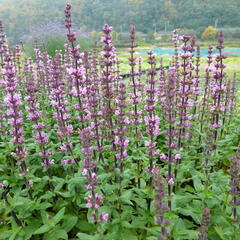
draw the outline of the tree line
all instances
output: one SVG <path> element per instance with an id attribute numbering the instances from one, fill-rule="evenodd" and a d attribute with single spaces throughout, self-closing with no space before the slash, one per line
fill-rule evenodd
<path id="1" fill-rule="evenodd" d="M 128 31 L 130 24 L 134 24 L 137 30 L 144 33 L 155 32 L 166 32 L 176 28 L 192 29 L 201 32 L 208 26 L 214 26 L 215 28 L 232 27 L 239 27 L 240 19 L 239 11 L 240 9 L 240 0 L 146 0 L 69 0 L 76 10 L 73 18 L 74 22 L 78 28 L 84 28 L 90 31 L 99 31 L 104 24 L 108 23 L 112 25 L 116 31 L 121 32 Z M 7 32 L 13 39 L 17 39 L 21 36 L 29 33 L 32 28 L 37 28 L 47 23 L 56 22 L 62 23 L 63 15 L 63 11 L 66 1 L 64 0 L 7 0 L 0 0 L 0 18 L 3 22 Z"/>

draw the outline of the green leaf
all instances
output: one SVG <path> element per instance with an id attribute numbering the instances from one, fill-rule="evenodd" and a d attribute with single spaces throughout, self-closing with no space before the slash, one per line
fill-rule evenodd
<path id="1" fill-rule="evenodd" d="M 184 207 L 195 198 L 195 196 L 191 194 L 184 193 L 184 197 L 183 195 L 174 195 L 172 199 L 172 205 L 173 209 L 178 208 L 176 207 L 181 207 L 185 206 Z"/>
<path id="2" fill-rule="evenodd" d="M 67 215 L 69 216 L 65 216 L 63 225 L 62 226 L 63 229 L 67 232 L 71 231 L 71 230 L 76 224 L 78 220 L 78 217 L 76 216 Z"/>
<path id="3" fill-rule="evenodd" d="M 143 209 L 146 209 L 147 207 L 147 203 L 146 199 L 140 198 L 135 198 L 134 201 L 136 202 L 137 206 Z"/>
<path id="4" fill-rule="evenodd" d="M 58 191 L 61 189 L 65 182 L 63 178 L 54 177 L 53 182 L 55 186 L 55 189 L 53 190 Z"/>
<path id="5" fill-rule="evenodd" d="M 138 240 L 137 236 L 130 231 L 129 230 L 125 230 L 122 235 L 123 239 L 125 239 Z"/>
<path id="6" fill-rule="evenodd" d="M 48 192 L 43 195 L 39 198 L 39 200 L 46 199 L 44 200 L 52 199 L 53 195 L 54 196 L 56 195 L 54 194 L 53 193 L 48 191 Z"/>
<path id="7" fill-rule="evenodd" d="M 34 233 L 39 227 L 41 225 L 38 220 L 34 220 L 36 221 L 30 221 L 27 227 L 24 228 L 25 234 L 25 239 L 28 240 L 26 239 L 31 239 L 31 238 Z"/>
<path id="8" fill-rule="evenodd" d="M 43 202 L 41 203 L 37 203 L 34 207 L 34 209 L 39 210 L 44 210 L 52 206 L 52 204 L 47 202 Z"/>
<path id="9" fill-rule="evenodd" d="M 54 223 L 55 224 L 59 223 L 62 219 L 64 216 L 65 211 L 65 207 L 63 207 L 52 219 L 52 220 Z"/>
<path id="10" fill-rule="evenodd" d="M 186 191 L 193 193 L 195 193 L 195 189 L 191 186 L 190 185 L 186 185 L 185 190 L 186 188 Z"/>
<path id="11" fill-rule="evenodd" d="M 222 228 L 219 226 L 215 226 L 214 228 L 219 236 L 222 240 L 226 240 L 223 233 Z"/>
<path id="12" fill-rule="evenodd" d="M 55 192 L 65 198 L 68 198 L 73 196 L 73 194 L 67 191 L 63 192 L 56 191 L 58 192 Z"/>
<path id="13" fill-rule="evenodd" d="M 186 230 L 188 229 L 176 232 L 176 235 L 174 237 L 175 240 L 179 240 L 192 239 L 198 239 L 198 232 L 197 232 L 193 230 Z"/>
<path id="14" fill-rule="evenodd" d="M 226 218 L 223 218 L 225 217 L 217 214 L 213 216 L 212 215 L 211 220 L 213 224 L 218 226 L 221 227 L 225 228 L 233 226 L 232 225 L 232 223 L 229 223 Z"/>
<path id="15" fill-rule="evenodd" d="M 133 204 L 130 200 L 132 197 L 132 190 L 130 189 L 131 190 L 127 190 L 124 192 L 123 193 L 120 197 L 119 200 L 123 202 L 124 203 L 126 203 L 132 205 Z"/>
<path id="16" fill-rule="evenodd" d="M 159 226 L 155 226 L 157 227 L 145 227 L 146 230 L 150 233 L 154 235 L 159 235 L 160 234 L 160 230 Z"/>
<path id="17" fill-rule="evenodd" d="M 75 177 L 71 179 L 70 179 L 68 183 L 68 188 L 69 192 L 75 192 L 74 189 L 77 185 L 78 187 L 82 185 L 84 182 L 84 178 L 82 177 Z"/>
<path id="18" fill-rule="evenodd" d="M 45 234 L 43 239 L 45 240 L 49 240 L 68 239 L 68 236 L 65 230 L 61 229 L 58 227 L 56 228 L 55 228 L 48 233 Z"/>
<path id="19" fill-rule="evenodd" d="M 139 218 L 134 218 L 131 224 L 133 226 L 131 227 L 138 228 L 144 229 L 146 224 L 146 220 L 147 219 L 143 218 L 137 217 Z"/>
<path id="20" fill-rule="evenodd" d="M 147 239 L 145 240 L 157 240 L 159 238 L 155 237 L 151 236 L 152 237 L 147 237 Z"/>
<path id="21" fill-rule="evenodd" d="M 122 227 L 123 226 L 127 228 L 134 228 L 129 222 L 125 221 L 123 221 L 122 223 Z"/>
<path id="22" fill-rule="evenodd" d="M 77 224 L 76 226 L 78 229 L 82 231 L 89 232 L 93 230 L 95 226 L 94 224 L 90 223 L 83 219 L 80 219 L 80 220 Z"/>
<path id="23" fill-rule="evenodd" d="M 18 233 L 21 231 L 22 227 L 18 227 L 14 229 L 13 229 L 11 237 L 10 236 L 9 240 L 15 240 Z"/>
<path id="24" fill-rule="evenodd" d="M 48 224 L 48 216 L 46 212 L 47 211 L 41 211 L 41 217 L 44 224 Z"/>
<path id="25" fill-rule="evenodd" d="M 202 183 L 200 178 L 198 177 L 200 176 L 194 176 L 193 178 L 193 182 L 195 190 L 198 192 L 199 192 L 203 191 L 204 187 L 204 185 Z"/>
<path id="26" fill-rule="evenodd" d="M 51 226 L 50 225 L 46 225 L 46 224 L 42 226 L 34 232 L 34 235 L 38 234 L 42 234 L 48 232 L 51 228 Z"/>
<path id="27" fill-rule="evenodd" d="M 94 236 L 83 233 L 78 233 L 77 236 L 80 240 L 93 240 L 94 238 Z"/>
<path id="28" fill-rule="evenodd" d="M 199 223 L 200 222 L 199 215 L 200 214 L 196 213 L 196 209 L 194 209 L 189 206 L 188 206 L 187 210 L 185 207 L 185 209 L 183 208 L 179 208 L 178 212 L 185 216 L 191 216 L 196 223 Z"/>

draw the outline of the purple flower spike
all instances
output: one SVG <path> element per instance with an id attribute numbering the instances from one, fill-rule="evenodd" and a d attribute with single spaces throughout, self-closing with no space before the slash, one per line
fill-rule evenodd
<path id="1" fill-rule="evenodd" d="M 167 205 L 164 201 L 165 201 L 165 185 L 164 180 L 160 173 L 160 169 L 159 168 L 155 168 L 154 175 L 154 179 L 155 195 L 154 199 L 156 215 L 156 221 L 159 226 L 160 224 L 161 230 L 161 234 L 159 237 L 159 239 L 165 240 L 169 239 L 169 233 L 167 229 L 167 226 L 171 223 L 165 218 L 164 217 L 164 213 L 168 211 L 169 209 Z"/>
<path id="2" fill-rule="evenodd" d="M 146 126 L 146 130 L 149 136 L 150 140 L 145 142 L 145 146 L 147 147 L 147 151 L 149 155 L 149 163 L 150 173 L 153 166 L 153 157 L 157 155 L 158 155 L 159 151 L 155 149 L 156 145 L 156 141 L 154 139 L 159 133 L 159 125 L 160 121 L 159 117 L 155 115 L 156 101 L 157 100 L 156 93 L 155 85 L 156 81 L 155 77 L 156 73 L 156 59 L 152 52 L 148 52 L 149 58 L 148 64 L 149 63 L 151 67 L 149 71 L 147 73 L 147 78 L 148 84 L 145 88 L 147 95 L 145 99 L 146 103 L 144 107 L 145 111 L 146 109 L 147 114 L 144 118 Z"/>
<path id="3" fill-rule="evenodd" d="M 107 221 L 108 217 L 107 213 L 99 216 L 98 210 L 103 203 L 103 196 L 98 194 L 96 191 L 96 189 L 98 185 L 98 180 L 96 172 L 96 163 L 92 159 L 93 152 L 94 150 L 92 146 L 92 142 L 94 134 L 91 130 L 91 127 L 87 127 L 82 130 L 79 130 L 79 134 L 81 138 L 82 148 L 82 152 L 84 156 L 84 160 L 83 165 L 82 174 L 86 180 L 87 183 L 85 187 L 88 191 L 90 191 L 85 199 L 87 200 L 86 207 L 93 210 L 91 220 L 95 222 Z"/>
<path id="4" fill-rule="evenodd" d="M 119 85 L 119 89 L 118 91 L 119 95 L 116 100 L 116 105 L 117 107 L 115 111 L 115 115 L 118 116 L 117 123 L 117 128 L 115 131 L 115 138 L 114 142 L 116 147 L 116 152 L 117 152 L 115 156 L 119 162 L 118 166 L 120 167 L 121 172 L 123 172 L 124 168 L 124 161 L 127 156 L 127 152 L 129 141 L 129 140 L 125 135 L 125 133 L 128 127 L 127 127 L 129 123 L 129 119 L 126 116 L 125 110 L 127 105 L 126 102 L 126 91 L 125 84 L 121 82 Z"/>
<path id="5" fill-rule="evenodd" d="M 5 65 L 4 63 L 3 73 L 5 80 L 5 85 L 6 95 L 4 99 L 4 102 L 8 109 L 7 112 L 8 119 L 8 123 L 12 128 L 10 131 L 10 133 L 13 138 L 12 142 L 15 146 L 15 151 L 11 155 L 16 157 L 17 162 L 19 162 L 21 167 L 21 175 L 25 177 L 27 173 L 27 169 L 25 161 L 26 152 L 24 148 L 23 131 L 23 126 L 22 128 L 23 123 L 22 112 L 20 108 L 22 103 L 21 99 L 21 95 L 17 91 L 17 80 L 15 74 L 16 74 L 16 70 L 12 61 L 12 59 L 7 48 L 4 53 L 4 57 Z"/>
<path id="6" fill-rule="evenodd" d="M 239 220 L 237 217 L 237 208 L 240 204 L 240 187 L 239 189 L 240 183 L 240 161 L 238 157 L 237 156 L 233 156 L 231 159 L 230 166 L 230 170 L 229 170 L 231 178 L 229 184 L 231 188 L 230 191 L 232 195 L 232 199 L 231 202 L 230 202 L 233 208 L 233 220 L 234 222 L 238 222 Z"/>
<path id="7" fill-rule="evenodd" d="M 199 236 L 199 240 L 208 240 L 207 235 L 209 225 L 210 211 L 208 208 L 204 208 L 202 218 L 201 226 Z"/>

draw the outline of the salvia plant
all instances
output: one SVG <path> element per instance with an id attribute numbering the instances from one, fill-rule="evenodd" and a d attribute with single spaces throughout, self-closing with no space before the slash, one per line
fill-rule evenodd
<path id="1" fill-rule="evenodd" d="M 60 240 L 64 239 L 99 240 L 166 240 L 240 240 L 240 173 L 238 76 L 228 72 L 224 50 L 224 33 L 219 31 L 216 46 L 212 45 L 208 47 L 208 55 L 203 58 L 195 36 L 187 35 L 179 35 L 178 30 L 174 30 L 172 37 L 174 53 L 166 68 L 161 58 L 150 51 L 146 61 L 147 70 L 143 69 L 144 58 L 137 56 L 136 31 L 134 25 L 130 25 L 128 65 L 130 71 L 121 76 L 121 62 L 112 37 L 112 26 L 103 25 L 101 43 L 95 43 L 91 51 L 82 51 L 73 28 L 71 4 L 67 4 L 65 11 L 65 26 L 66 40 L 65 45 L 52 56 L 36 41 L 33 58 L 27 57 L 23 45 L 9 47 L 2 22 L 0 22 L 0 219 L 0 239 L 19 240 Z"/>

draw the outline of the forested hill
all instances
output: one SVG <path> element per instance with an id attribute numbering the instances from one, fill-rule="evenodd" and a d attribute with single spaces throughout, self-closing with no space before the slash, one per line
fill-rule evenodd
<path id="1" fill-rule="evenodd" d="M 146 32 L 159 31 L 167 31 L 177 27 L 182 28 L 195 29 L 199 28 L 203 29 L 207 26 L 211 25 L 219 27 L 239 27 L 240 23 L 240 0 L 68 0 L 73 4 L 74 21 L 78 27 L 84 27 L 90 31 L 100 29 L 104 23 L 108 23 L 113 26 L 116 31 L 125 31 L 129 29 L 129 24 L 134 23 L 138 31 Z M 6 28 L 6 32 L 15 38 L 23 34 L 27 34 L 30 28 L 41 26 L 43 24 L 54 22 L 63 22 L 64 18 L 64 7 L 67 0 L 0 0 L 0 19 L 2 19 Z"/>

